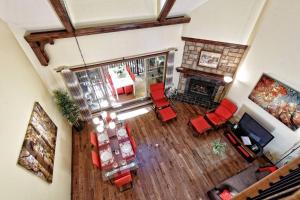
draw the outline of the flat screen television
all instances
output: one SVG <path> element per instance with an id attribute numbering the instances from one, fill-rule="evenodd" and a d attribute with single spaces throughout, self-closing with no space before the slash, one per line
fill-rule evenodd
<path id="1" fill-rule="evenodd" d="M 274 136 L 247 113 L 245 113 L 239 122 L 239 128 L 242 129 L 242 132 L 252 139 L 262 147 L 266 146 L 274 137 Z"/>

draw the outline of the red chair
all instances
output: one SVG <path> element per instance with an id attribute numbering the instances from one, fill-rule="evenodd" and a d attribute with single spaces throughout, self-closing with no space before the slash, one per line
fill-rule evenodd
<path id="1" fill-rule="evenodd" d="M 160 90 L 164 91 L 164 83 L 154 83 L 156 84 L 151 84 L 150 87 L 150 93 L 152 93 L 154 91 Z"/>
<path id="2" fill-rule="evenodd" d="M 112 80 L 111 76 L 108 74 L 107 77 L 108 82 L 109 82 L 112 89 L 115 90 Z M 117 92 L 118 95 L 124 94 L 124 89 L 122 88 L 117 88 L 116 92 Z"/>
<path id="3" fill-rule="evenodd" d="M 177 113 L 169 106 L 170 107 L 163 108 L 157 111 L 157 116 L 162 122 L 166 122 L 170 120 L 175 119 L 177 117 Z"/>
<path id="4" fill-rule="evenodd" d="M 203 134 L 209 130 L 212 129 L 212 126 L 205 120 L 203 116 L 199 116 L 195 118 L 194 118 L 189 121 L 188 125 L 193 128 L 194 132 L 193 133 L 194 136 L 202 135 Z"/>
<path id="5" fill-rule="evenodd" d="M 130 76 L 134 82 L 136 79 L 134 73 L 130 72 L 130 74 L 129 72 Z"/>
<path id="6" fill-rule="evenodd" d="M 129 74 L 131 71 L 131 70 L 129 66 L 127 65 L 126 64 L 126 69 L 128 72 Z"/>
<path id="7" fill-rule="evenodd" d="M 220 126 L 227 122 L 233 115 L 237 110 L 237 106 L 232 102 L 229 100 L 225 98 L 226 99 L 223 99 L 218 107 L 212 112 L 210 112 L 206 113 L 206 116 L 209 121 L 216 127 Z"/>
<path id="8" fill-rule="evenodd" d="M 131 86 L 125 86 L 124 89 L 124 93 L 128 95 L 128 94 L 132 94 L 133 92 L 133 85 L 129 85 Z"/>
<path id="9" fill-rule="evenodd" d="M 166 97 L 163 90 L 159 89 L 157 90 L 153 90 L 150 94 L 151 97 L 154 105 L 155 109 L 160 109 L 166 107 L 170 105 L 170 103 Z"/>
<path id="10" fill-rule="evenodd" d="M 131 135 L 130 140 L 130 142 L 132 146 L 133 150 L 136 155 L 137 152 L 137 146 L 135 141 L 133 137 Z"/>
<path id="11" fill-rule="evenodd" d="M 126 123 L 125 126 L 125 128 L 127 132 L 128 137 L 132 137 L 131 130 L 128 123 Z"/>
<path id="12" fill-rule="evenodd" d="M 91 151 L 92 162 L 94 166 L 100 169 L 101 169 L 101 163 L 98 153 L 94 152 L 96 151 Z"/>
<path id="13" fill-rule="evenodd" d="M 121 192 L 127 190 L 127 189 L 131 189 L 133 187 L 132 180 L 133 182 L 131 174 L 129 171 L 128 173 L 126 173 L 122 175 L 121 175 L 114 180 L 114 184 L 119 188 Z M 123 191 L 124 186 L 127 186 L 125 185 L 130 185 L 130 187 L 124 190 Z"/>
<path id="14" fill-rule="evenodd" d="M 90 141 L 93 147 L 98 147 L 98 142 L 96 133 L 92 132 L 90 132 Z"/>

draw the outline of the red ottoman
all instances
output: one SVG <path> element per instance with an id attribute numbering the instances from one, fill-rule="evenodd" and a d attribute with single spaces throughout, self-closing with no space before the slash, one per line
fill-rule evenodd
<path id="1" fill-rule="evenodd" d="M 175 111 L 170 107 L 168 107 L 158 110 L 158 115 L 160 118 L 162 122 L 166 122 L 177 117 L 177 115 Z"/>
<path id="2" fill-rule="evenodd" d="M 189 121 L 189 125 L 191 125 L 195 131 L 199 134 L 202 134 L 207 131 L 211 129 L 212 128 L 210 124 L 205 120 L 203 116 L 199 116 L 199 117 L 192 119 Z"/>

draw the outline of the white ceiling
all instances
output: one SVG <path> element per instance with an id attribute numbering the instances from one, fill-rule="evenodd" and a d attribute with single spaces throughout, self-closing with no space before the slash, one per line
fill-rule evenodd
<path id="1" fill-rule="evenodd" d="M 72 21 L 73 25 L 76 27 L 88 26 L 94 24 L 102 24 L 119 22 L 123 22 L 131 20 L 148 19 L 152 19 L 156 18 L 157 14 L 158 6 L 158 0 L 65 0 L 65 4 Z"/>
<path id="2" fill-rule="evenodd" d="M 176 0 L 174 5 L 171 10 L 168 16 L 169 17 L 176 16 L 180 16 L 185 15 L 189 13 L 193 10 L 197 8 L 202 5 L 202 4 L 207 2 L 209 0 Z"/>
<path id="3" fill-rule="evenodd" d="M 32 31 L 40 31 L 56 29 L 64 29 L 59 19 L 53 9 L 48 0 L 0 0 L 0 18 L 7 23 L 16 26 Z"/>
<path id="4" fill-rule="evenodd" d="M 97 24 L 118 23 L 136 20 L 149 19 L 153 19 L 157 18 L 161 8 L 165 2 L 165 0 L 63 0 L 66 6 L 67 10 L 72 22 L 75 27 L 83 27 Z M 57 15 L 48 0 L 0 0 L 0 18 L 9 24 L 32 32 L 39 31 L 63 29 L 63 27 Z M 187 14 L 208 0 L 177 0 L 169 15 L 170 16 L 175 16 Z"/>

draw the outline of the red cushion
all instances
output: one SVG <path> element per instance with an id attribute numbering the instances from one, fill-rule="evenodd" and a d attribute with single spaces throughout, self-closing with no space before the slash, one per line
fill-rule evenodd
<path id="1" fill-rule="evenodd" d="M 162 121 L 165 122 L 174 118 L 176 118 L 177 115 L 175 111 L 170 107 L 165 107 L 167 108 L 164 108 L 158 111 Z"/>
<path id="2" fill-rule="evenodd" d="M 166 98 L 165 97 L 164 91 L 162 90 L 156 90 L 150 93 L 152 100 L 158 100 Z"/>
<path id="3" fill-rule="evenodd" d="M 163 90 L 164 92 L 164 83 L 154 83 L 156 84 L 151 84 L 150 87 L 150 93 L 152 93 L 154 91 L 159 90 Z"/>
<path id="4" fill-rule="evenodd" d="M 131 70 L 129 66 L 126 66 L 126 70 L 128 71 L 129 74 L 131 71 Z"/>
<path id="5" fill-rule="evenodd" d="M 203 116 L 200 116 L 196 118 L 190 120 L 190 122 L 192 125 L 196 130 L 199 134 L 201 134 L 206 131 L 210 129 L 211 129 L 211 127 L 209 123 L 205 120 Z"/>
<path id="6" fill-rule="evenodd" d="M 225 98 L 222 100 L 220 105 L 224 107 L 230 112 L 233 114 L 237 111 L 237 107 L 234 103 L 229 100 Z"/>
<path id="7" fill-rule="evenodd" d="M 219 194 L 219 195 L 222 200 L 230 200 L 233 196 L 230 192 L 229 190 L 225 189 Z"/>
<path id="8" fill-rule="evenodd" d="M 131 182 L 132 182 L 132 178 L 130 174 L 128 175 L 127 175 L 115 180 L 114 183 L 117 187 L 121 187 Z"/>
<path id="9" fill-rule="evenodd" d="M 224 120 L 219 117 L 221 116 L 214 114 L 216 113 L 210 113 L 206 114 L 206 116 L 209 120 L 211 122 L 215 125 L 219 125 L 225 122 L 224 121 Z"/>
<path id="10" fill-rule="evenodd" d="M 117 90 L 118 96 L 120 94 L 124 94 L 124 89 L 122 88 L 117 88 Z"/>
<path id="11" fill-rule="evenodd" d="M 128 137 L 131 137 L 131 130 L 128 123 L 126 123 L 125 126 L 127 133 Z"/>
<path id="12" fill-rule="evenodd" d="M 156 108 L 160 108 L 169 106 L 170 104 L 170 102 L 168 100 L 164 99 L 159 99 L 161 100 L 153 101 L 153 102 Z"/>
<path id="13" fill-rule="evenodd" d="M 97 147 L 98 145 L 97 135 L 93 132 L 90 132 L 90 141 L 93 146 Z"/>
<path id="14" fill-rule="evenodd" d="M 130 72 L 130 76 L 134 82 L 136 79 L 134 73 Z"/>
<path id="15" fill-rule="evenodd" d="M 124 91 L 126 94 L 130 94 L 133 93 L 133 85 L 128 86 L 124 87 Z"/>
<path id="16" fill-rule="evenodd" d="M 250 157 L 249 153 L 243 148 L 240 146 L 238 146 L 238 148 L 246 157 Z"/>
<path id="17" fill-rule="evenodd" d="M 223 106 L 219 106 L 215 111 L 215 115 L 216 114 L 224 121 L 226 121 L 232 117 L 233 113 L 228 110 L 224 107 Z"/>
<path id="18" fill-rule="evenodd" d="M 232 135 L 228 133 L 226 134 L 229 139 L 233 144 L 237 144 L 236 140 L 231 136 Z"/>
<path id="19" fill-rule="evenodd" d="M 130 140 L 134 153 L 136 153 L 137 147 L 136 143 L 133 137 L 130 137 Z"/>
<path id="20" fill-rule="evenodd" d="M 100 159 L 98 154 L 94 151 L 91 152 L 92 160 L 93 164 L 98 168 L 101 168 Z"/>

